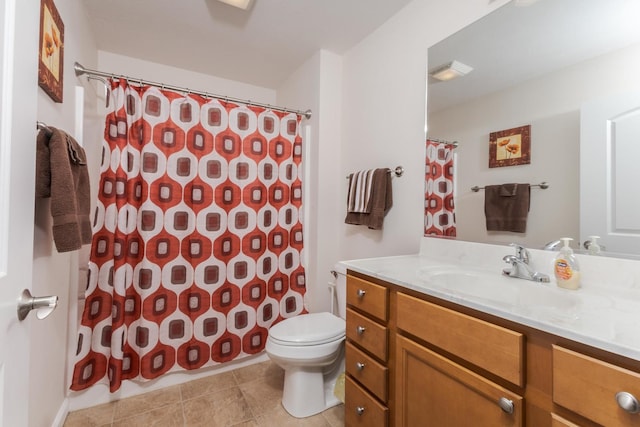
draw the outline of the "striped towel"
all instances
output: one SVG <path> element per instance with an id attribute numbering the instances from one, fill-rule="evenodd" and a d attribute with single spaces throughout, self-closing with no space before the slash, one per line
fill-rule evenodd
<path id="1" fill-rule="evenodd" d="M 369 202 L 371 197 L 374 171 L 376 169 L 369 169 L 356 172 L 350 175 L 347 203 L 347 211 L 351 213 L 370 213 L 371 207 Z"/>

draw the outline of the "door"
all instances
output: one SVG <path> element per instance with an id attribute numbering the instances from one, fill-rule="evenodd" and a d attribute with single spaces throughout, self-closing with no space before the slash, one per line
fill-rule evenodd
<path id="1" fill-rule="evenodd" d="M 581 242 L 588 240 L 588 236 L 595 235 L 600 236 L 599 244 L 605 248 L 605 252 L 631 254 L 640 257 L 640 190 L 638 186 L 640 179 L 640 169 L 637 162 L 640 157 L 640 93 L 632 92 L 590 102 L 581 107 L 580 162 L 580 236 Z"/>
<path id="2" fill-rule="evenodd" d="M 28 422 L 28 410 L 29 318 L 21 322 L 17 318 L 17 300 L 23 288 L 31 289 L 33 247 L 35 136 L 37 92 L 37 63 L 39 0 L 1 0 L 0 5 L 0 49 L 1 53 L 0 76 L 0 426 L 26 426 Z"/>

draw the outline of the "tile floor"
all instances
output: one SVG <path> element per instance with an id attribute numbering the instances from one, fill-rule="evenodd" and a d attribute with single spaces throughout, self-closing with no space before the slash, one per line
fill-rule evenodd
<path id="1" fill-rule="evenodd" d="M 270 361 L 253 365 L 125 399 L 69 413 L 63 427 L 121 426 L 134 427 L 178 427 L 194 426 L 219 427 L 284 427 L 288 426 L 319 427 L 344 427 L 344 406 L 340 405 L 317 415 L 303 419 L 291 417 L 280 404 L 284 375 L 283 370 Z"/>

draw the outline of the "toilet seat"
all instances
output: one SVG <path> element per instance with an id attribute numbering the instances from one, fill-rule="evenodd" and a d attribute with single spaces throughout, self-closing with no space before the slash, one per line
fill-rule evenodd
<path id="1" fill-rule="evenodd" d="M 285 346 L 309 346 L 322 344 L 343 339 L 346 333 L 346 325 L 344 320 L 328 312 L 321 312 L 301 315 L 286 319 L 270 328 L 269 333 L 269 338 L 275 343 Z"/>

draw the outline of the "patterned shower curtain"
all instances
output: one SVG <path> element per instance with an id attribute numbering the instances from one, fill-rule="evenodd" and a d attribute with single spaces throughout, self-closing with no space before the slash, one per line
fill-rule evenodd
<path id="1" fill-rule="evenodd" d="M 455 237 L 456 231 L 454 201 L 454 189 L 453 182 L 454 176 L 453 163 L 454 145 L 434 141 L 427 139 L 426 144 L 425 194 L 425 224 L 424 235 Z"/>
<path id="2" fill-rule="evenodd" d="M 97 383 L 108 383 L 112 392 L 119 388 L 123 380 L 150 380 L 169 372 L 201 368 L 263 351 L 269 327 L 278 321 L 304 312 L 305 274 L 302 264 L 302 142 L 300 134 L 300 116 L 146 86 L 132 86 L 123 80 L 113 79 L 109 110 L 105 125 L 99 193 L 95 216 L 85 305 L 79 332 L 77 355 L 71 390 L 83 390 Z"/>

